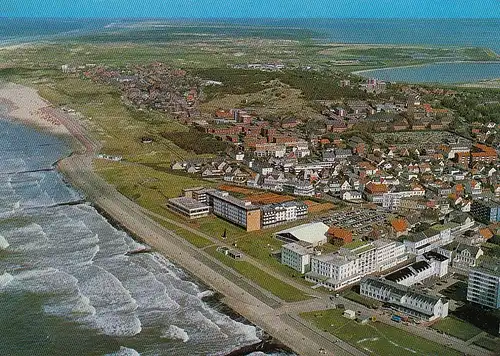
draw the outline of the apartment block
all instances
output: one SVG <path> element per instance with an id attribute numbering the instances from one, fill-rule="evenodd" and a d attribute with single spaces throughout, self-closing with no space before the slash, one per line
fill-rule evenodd
<path id="1" fill-rule="evenodd" d="M 471 209 L 470 212 L 473 217 L 477 220 L 487 224 L 494 222 L 500 222 L 500 204 L 497 202 L 489 200 L 474 200 L 471 205 Z"/>
<path id="2" fill-rule="evenodd" d="M 261 207 L 261 212 L 262 228 L 265 228 L 307 217 L 308 211 L 307 205 L 301 202 L 289 201 L 291 202 L 287 202 L 267 205 Z"/>
<path id="3" fill-rule="evenodd" d="M 467 300 L 490 308 L 499 309 L 500 307 L 500 259 L 491 259 L 481 263 L 479 267 L 472 268 L 469 272 L 469 276 L 467 294 Z"/>
<path id="4" fill-rule="evenodd" d="M 260 230 L 261 226 L 261 214 L 260 207 L 257 206 L 248 201 L 243 201 L 229 195 L 229 193 L 216 190 L 207 192 L 209 203 L 212 207 L 212 212 L 216 215 L 220 217 L 244 228 L 248 231 L 253 231 Z"/>

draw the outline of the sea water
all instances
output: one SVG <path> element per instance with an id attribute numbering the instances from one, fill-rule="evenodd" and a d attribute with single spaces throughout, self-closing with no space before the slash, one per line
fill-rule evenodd
<path id="1" fill-rule="evenodd" d="M 0 119 L 0 355 L 223 355 L 236 349 L 259 341 L 261 331 L 243 320 L 236 320 L 203 301 L 203 297 L 210 293 L 207 288 L 193 281 L 188 274 L 157 253 L 126 254 L 144 247 L 124 232 L 115 228 L 89 204 L 82 201 L 80 194 L 65 183 L 59 174 L 51 169 L 54 162 L 69 153 L 68 148 L 56 138 L 16 123 Z"/>

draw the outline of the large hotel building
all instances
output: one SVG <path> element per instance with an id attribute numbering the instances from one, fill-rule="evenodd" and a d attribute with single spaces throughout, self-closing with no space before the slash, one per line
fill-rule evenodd
<path id="1" fill-rule="evenodd" d="M 216 190 L 212 190 L 207 192 L 209 203 L 212 207 L 212 213 L 235 224 L 245 228 L 248 231 L 253 231 L 260 230 L 261 226 L 261 212 L 260 207 L 255 205 L 250 202 L 241 200 L 234 197 L 230 196 L 228 192 L 224 192 Z"/>

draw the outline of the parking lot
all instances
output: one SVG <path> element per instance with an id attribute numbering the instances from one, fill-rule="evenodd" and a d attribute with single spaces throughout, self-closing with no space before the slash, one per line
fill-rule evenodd
<path id="1" fill-rule="evenodd" d="M 361 209 L 357 208 L 356 210 L 352 210 L 334 211 L 325 216 L 321 220 L 329 226 L 334 225 L 351 230 L 353 234 L 358 237 L 362 237 L 371 231 L 374 225 L 381 224 L 388 224 L 388 221 L 393 215 L 381 210 L 365 209 Z"/>

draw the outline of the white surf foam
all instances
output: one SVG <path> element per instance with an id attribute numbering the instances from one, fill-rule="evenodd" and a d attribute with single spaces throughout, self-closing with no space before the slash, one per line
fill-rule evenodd
<path id="1" fill-rule="evenodd" d="M 175 339 L 180 340 L 185 343 L 190 339 L 188 333 L 183 329 L 175 325 L 170 325 L 168 329 L 163 333 L 162 337 L 165 338 Z"/>
<path id="2" fill-rule="evenodd" d="M 118 351 L 114 353 L 104 355 L 106 356 L 140 356 L 140 354 L 135 350 L 134 349 L 121 346 L 119 351 Z"/>
<path id="3" fill-rule="evenodd" d="M 0 249 L 5 249 L 9 247 L 10 246 L 7 240 L 1 235 L 0 236 Z"/>
<path id="4" fill-rule="evenodd" d="M 1 289 L 5 287 L 9 284 L 11 283 L 14 278 L 12 275 L 6 272 L 4 274 L 0 275 L 0 289 Z"/>

